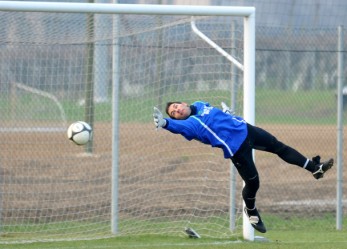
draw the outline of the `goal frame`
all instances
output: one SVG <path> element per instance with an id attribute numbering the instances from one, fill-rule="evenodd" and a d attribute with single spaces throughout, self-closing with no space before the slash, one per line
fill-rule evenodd
<path id="1" fill-rule="evenodd" d="M 31 2 L 9 1 L 0 1 L 0 11 L 33 12 L 85 13 L 106 14 L 130 14 L 153 15 L 174 15 L 197 16 L 238 16 L 244 18 L 244 31 L 243 86 L 243 116 L 248 123 L 254 124 L 255 120 L 255 7 L 231 6 L 215 6 L 171 5 L 120 4 L 77 3 L 47 2 Z M 113 98 L 112 107 L 114 115 L 113 119 L 112 132 L 112 206 L 111 229 L 114 234 L 118 234 L 118 140 L 119 136 L 118 131 L 118 119 L 116 115 L 118 108 L 118 101 L 115 100 L 117 93 L 113 89 Z M 245 240 L 254 241 L 254 231 L 244 213 L 243 215 L 243 236 Z M 113 59 L 113 78 L 114 89 L 118 88 L 118 82 L 116 73 L 117 69 L 117 59 Z M 114 53 L 118 49 L 114 47 Z"/>

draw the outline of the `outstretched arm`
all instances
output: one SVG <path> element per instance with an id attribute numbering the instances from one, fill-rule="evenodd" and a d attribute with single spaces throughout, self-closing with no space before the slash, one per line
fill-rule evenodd
<path id="1" fill-rule="evenodd" d="M 170 132 L 174 134 L 180 134 L 185 137 L 189 141 L 198 137 L 197 130 L 198 129 L 194 129 L 195 125 L 194 126 L 195 119 L 175 120 L 176 119 L 167 118 L 163 118 L 163 115 L 158 108 L 154 107 L 153 117 L 154 119 L 154 123 L 157 130 L 164 128 Z"/>

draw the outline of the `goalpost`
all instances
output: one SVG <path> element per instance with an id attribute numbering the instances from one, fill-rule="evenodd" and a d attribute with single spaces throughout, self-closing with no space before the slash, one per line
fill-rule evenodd
<path id="1" fill-rule="evenodd" d="M 177 233 L 190 226 L 203 236 L 218 237 L 231 236 L 228 232 L 230 197 L 230 173 L 220 152 L 194 142 L 186 143 L 181 138 L 165 133 L 155 132 L 152 122 L 152 107 L 157 106 L 163 110 L 165 101 L 181 100 L 186 102 L 199 100 L 206 100 L 217 106 L 222 100 L 233 106 L 249 123 L 254 124 L 255 86 L 255 9 L 251 7 L 156 5 L 104 4 L 1 1 L 0 78 L 5 87 L 0 89 L 0 94 L 5 97 L 0 112 L 6 120 L 0 128 L 1 149 L 0 182 L 0 235 L 19 234 L 26 236 L 13 240 L 58 239 L 75 238 L 105 237 L 117 234 Z M 84 148 L 73 145 L 65 138 L 65 133 L 60 131 L 36 132 L 34 126 L 56 126 L 57 121 L 61 122 L 61 115 L 49 115 L 53 112 L 60 113 L 64 107 L 66 121 L 84 120 L 92 124 L 94 131 L 94 141 Z M 246 240 L 254 240 L 254 230 L 244 217 L 243 236 Z M 20 84 L 35 90 L 11 93 L 10 89 L 13 84 Z M 23 132 L 17 131 L 9 132 L 7 128 L 19 124 L 30 127 Z M 39 92 L 53 99 L 54 104 L 42 99 L 32 92 Z M 240 207 L 237 214 L 244 213 Z M 232 83 L 238 86 L 231 88 Z M 12 114 L 7 116 L 8 109 Z"/>

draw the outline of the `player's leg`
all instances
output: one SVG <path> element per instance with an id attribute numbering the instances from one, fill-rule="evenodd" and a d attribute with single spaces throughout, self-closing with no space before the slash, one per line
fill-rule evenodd
<path id="1" fill-rule="evenodd" d="M 245 212 L 249 218 L 251 225 L 257 230 L 265 234 L 266 229 L 264 224 L 259 214 L 255 205 L 256 199 L 256 194 L 259 188 L 259 176 L 256 168 L 254 164 L 252 153 L 252 149 L 249 145 L 248 139 L 247 138 L 243 145 L 231 160 L 235 166 L 244 182 L 244 187 L 242 191 L 242 195 L 246 206 L 245 208 Z"/>
<path id="2" fill-rule="evenodd" d="M 244 200 L 245 204 L 248 209 L 252 209 L 255 207 L 256 195 L 260 185 L 259 180 L 259 176 L 257 171 L 254 165 L 254 162 L 253 164 L 246 159 L 244 158 L 235 158 L 235 156 L 232 160 L 234 165 L 238 171 L 239 174 L 243 180 L 245 184 L 242 190 L 242 196 Z"/>
<path id="3" fill-rule="evenodd" d="M 315 157 L 311 160 L 305 157 L 299 152 L 293 148 L 277 140 L 277 138 L 268 132 L 258 127 L 248 125 L 249 136 L 252 142 L 253 148 L 256 149 L 273 153 L 278 155 L 282 159 L 288 163 L 301 167 L 311 172 L 316 179 L 322 178 L 325 172 L 330 169 L 333 165 L 333 159 L 329 159 L 328 161 L 321 163 L 319 156 Z"/>

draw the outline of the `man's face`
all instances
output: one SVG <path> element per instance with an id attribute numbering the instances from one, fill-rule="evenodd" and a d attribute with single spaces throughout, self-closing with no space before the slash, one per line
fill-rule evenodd
<path id="1" fill-rule="evenodd" d="M 181 120 L 186 119 L 188 118 L 191 113 L 191 110 L 187 103 L 181 102 L 183 103 L 174 103 L 169 106 L 168 110 L 169 116 L 175 119 Z"/>

